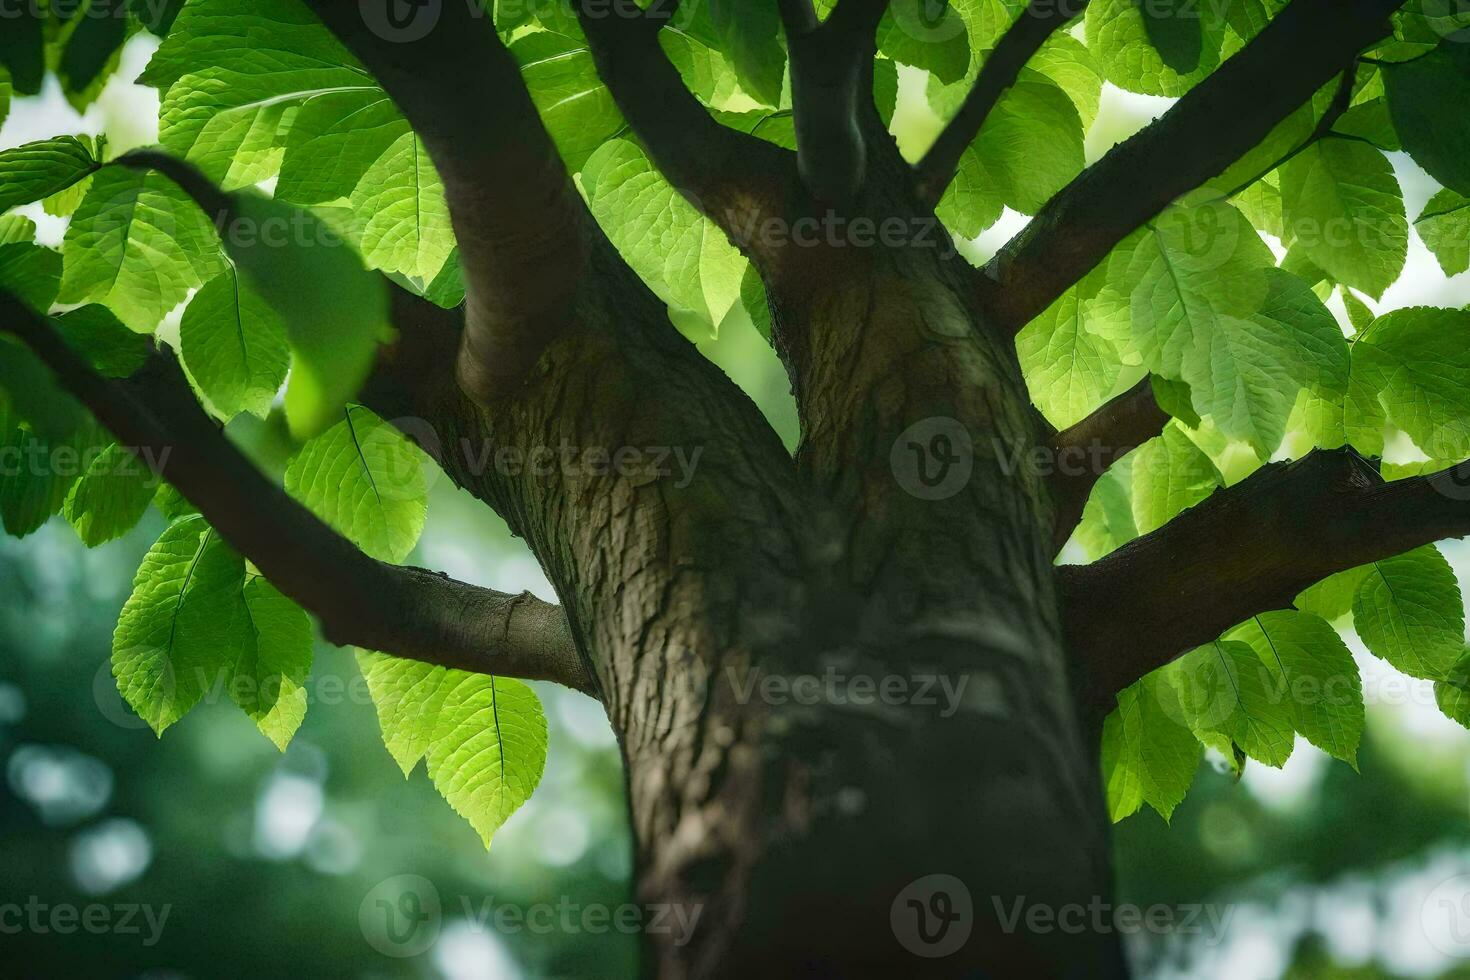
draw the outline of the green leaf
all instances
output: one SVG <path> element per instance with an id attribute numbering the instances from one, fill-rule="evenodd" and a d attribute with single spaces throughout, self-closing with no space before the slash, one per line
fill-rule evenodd
<path id="1" fill-rule="evenodd" d="M 1116 248 L 1107 265 L 1108 284 L 1101 298 L 1127 310 L 1126 321 L 1146 367 L 1161 378 L 1188 383 L 1196 413 L 1212 417 L 1225 436 L 1248 442 L 1262 460 L 1269 457 L 1281 442 L 1300 389 L 1340 396 L 1347 386 L 1348 348 L 1334 317 L 1300 280 L 1275 267 L 1271 254 L 1244 216 L 1218 199 L 1200 203 L 1176 205 Z"/>
<path id="2" fill-rule="evenodd" d="M 0 151 L 0 211 L 41 200 L 65 190 L 92 174 L 99 167 L 90 147 L 74 136 L 61 136 Z"/>
<path id="3" fill-rule="evenodd" d="M 187 516 L 198 514 L 199 510 L 190 503 L 170 484 L 164 483 L 159 489 L 153 503 L 162 515 L 171 522 Z"/>
<path id="4" fill-rule="evenodd" d="M 334 92 L 378 89 L 374 80 L 340 46 L 306 5 L 284 0 L 261 0 L 246 7 L 223 0 L 190 0 L 139 80 L 163 92 L 160 114 L 160 136 L 164 145 L 198 165 L 211 179 L 231 190 L 261 181 L 278 167 L 288 118 L 306 100 Z"/>
<path id="5" fill-rule="evenodd" d="M 401 434 L 364 407 L 347 406 L 344 420 L 306 443 L 288 465 L 284 479 L 287 491 L 373 558 L 400 563 L 410 554 L 423 530 L 427 512 L 427 488 L 420 451 Z"/>
<path id="6" fill-rule="evenodd" d="M 1184 382 L 1167 379 L 1156 375 L 1150 375 L 1150 383 L 1155 399 L 1164 412 L 1188 428 L 1197 429 L 1201 426 L 1202 420 L 1198 413 L 1194 410 L 1189 386 Z"/>
<path id="7" fill-rule="evenodd" d="M 185 0 L 131 0 L 130 7 L 134 16 L 146 30 L 161 38 L 167 37 L 177 17 L 185 4 Z"/>
<path id="8" fill-rule="evenodd" d="M 434 277 L 454 250 L 455 241 L 442 185 L 427 152 L 416 133 L 406 133 L 371 166 L 352 198 L 354 212 L 365 219 L 356 240 L 366 262 L 372 268 L 424 278 Z"/>
<path id="9" fill-rule="evenodd" d="M 1101 756 L 1106 798 L 1110 820 L 1116 824 L 1137 812 L 1143 805 L 1141 773 L 1141 763 L 1137 760 L 1136 737 L 1125 731 L 1123 717 L 1116 709 L 1105 718 L 1102 733 Z"/>
<path id="10" fill-rule="evenodd" d="M 1204 29 L 1196 5 L 1188 0 L 1153 0 L 1153 2 L 1139 2 L 1138 7 L 1144 22 L 1145 33 L 1165 66 L 1182 76 L 1197 71 L 1204 56 Z"/>
<path id="11" fill-rule="evenodd" d="M 581 177 L 591 212 L 630 265 L 665 303 L 693 314 L 716 328 L 739 298 L 741 281 L 747 262 L 714 224 L 702 216 L 665 180 L 634 142 L 615 138 L 598 149 L 588 161 Z"/>
<path id="12" fill-rule="evenodd" d="M 1167 821 L 1185 797 L 1197 771 L 1201 754 L 1201 743 L 1184 723 L 1178 692 L 1162 672 L 1155 672 L 1118 694 L 1118 707 L 1105 723 L 1104 757 L 1113 763 L 1105 767 L 1111 815 L 1115 823 L 1132 813 L 1142 802 L 1150 805 Z M 1109 739 L 1115 739 L 1110 755 Z"/>
<path id="13" fill-rule="evenodd" d="M 1436 459 L 1463 458 L 1470 453 L 1470 311 L 1414 307 L 1387 312 L 1357 337 L 1352 347 L 1351 374 L 1346 412 L 1347 431 L 1352 444 L 1368 456 L 1383 456 L 1385 424 L 1390 421 L 1409 435 L 1425 454 Z"/>
<path id="14" fill-rule="evenodd" d="M 1415 222 L 1415 227 L 1428 248 L 1432 251 L 1446 277 L 1470 271 L 1470 198 L 1445 188 L 1431 198 Z"/>
<path id="15" fill-rule="evenodd" d="M 14 92 L 10 74 L 4 67 L 0 65 L 0 126 L 2 126 L 9 114 L 11 107 Z"/>
<path id="16" fill-rule="evenodd" d="M 1465 649 L 1465 613 L 1460 591 L 1453 569 L 1435 546 L 1427 546 L 1394 558 L 1375 562 L 1359 588 L 1353 606 L 1355 627 L 1369 650 L 1409 676 L 1435 680 L 1445 679 Z"/>
<path id="17" fill-rule="evenodd" d="M 129 328 L 148 334 L 196 288 L 223 268 L 216 235 L 208 219 L 176 185 L 158 173 L 111 167 L 98 172 L 64 236 L 64 272 L 58 301 L 65 304 L 101 303 L 113 311 Z"/>
<path id="18" fill-rule="evenodd" d="M 145 557 L 135 579 L 133 593 L 123 607 L 113 639 L 112 666 L 122 697 L 159 736 L 199 701 L 207 690 L 232 669 L 251 634 L 239 596 L 245 572 L 244 563 L 200 517 L 188 517 L 169 527 Z"/>
<path id="19" fill-rule="evenodd" d="M 1364 726 L 1364 704 L 1359 670 L 1344 640 L 1323 618 L 1299 611 L 1274 611 L 1257 616 L 1228 634 L 1228 639 L 1247 642 L 1271 671 L 1275 696 L 1286 700 L 1295 729 L 1321 750 L 1356 767 L 1356 757 Z"/>
<path id="20" fill-rule="evenodd" d="M 1347 287 L 1341 286 L 1339 292 L 1351 324 L 1356 333 L 1360 333 L 1366 330 L 1376 318 L 1372 310 Z"/>
<path id="21" fill-rule="evenodd" d="M 80 475 L 81 455 L 95 439 L 95 426 L 82 424 L 68 435 L 54 438 L 45 436 L 26 423 L 5 391 L 0 391 L 0 521 L 9 535 L 24 537 L 36 531 L 61 510 L 71 488 Z"/>
<path id="22" fill-rule="evenodd" d="M 87 547 L 96 547 L 121 536 L 133 528 L 142 519 L 157 490 L 158 478 L 144 461 L 127 448 L 113 444 L 94 459 L 71 489 L 64 503 L 64 515 Z"/>
<path id="23" fill-rule="evenodd" d="M 1386 97 L 1380 96 L 1351 106 L 1332 127 L 1333 132 L 1365 140 L 1382 150 L 1393 152 L 1401 150 L 1402 145 L 1393 124 Z"/>
<path id="24" fill-rule="evenodd" d="M 242 281 L 231 267 L 200 289 L 184 312 L 180 327 L 180 347 L 185 366 L 212 406 L 227 418 L 247 411 L 264 419 L 286 378 L 290 358 L 284 326 L 279 315 Z"/>
<path id="25" fill-rule="evenodd" d="M 130 376 L 142 367 L 154 348 L 148 337 L 131 331 L 105 306 L 90 305 L 53 317 L 53 324 L 72 349 L 86 360 L 96 371 L 107 376 L 120 378 Z"/>
<path id="26" fill-rule="evenodd" d="M 1122 369 L 1122 361 L 1116 348 L 1104 337 L 1087 329 L 1085 324 L 1088 299 L 1081 287 L 1072 287 L 1017 336 L 1018 349 L 1024 374 L 1034 402 L 1053 426 L 1063 429 L 1079 421 L 1095 410 L 1113 388 Z"/>
<path id="27" fill-rule="evenodd" d="M 1102 69 L 1094 55 L 1077 39 L 1065 31 L 1058 31 L 1042 47 L 1030 63 L 1030 67 L 1049 78 L 1061 87 L 1077 108 L 1084 130 L 1088 129 L 1096 119 L 1100 107 L 1103 82 Z"/>
<path id="28" fill-rule="evenodd" d="M 753 264 L 747 266 L 742 278 L 740 298 L 743 306 L 757 330 L 769 343 L 772 339 L 772 321 L 767 293 L 763 282 Z"/>
<path id="29" fill-rule="evenodd" d="M 1372 571 L 1371 567 L 1364 566 L 1335 574 L 1310 587 L 1299 595 L 1294 602 L 1295 607 L 1304 612 L 1313 614 L 1329 622 L 1336 621 L 1351 612 L 1354 598 L 1362 582 Z"/>
<path id="30" fill-rule="evenodd" d="M 430 778 L 452 807 L 469 821 L 488 848 L 494 832 L 531 796 L 544 770 L 548 742 L 546 720 L 535 694 L 521 682 L 406 661 L 363 651 L 357 659 L 377 708 L 384 742 L 406 776 L 425 755 Z"/>
<path id="31" fill-rule="evenodd" d="M 77 432 L 88 416 L 81 404 L 61 387 L 52 371 L 16 338 L 0 334 L 0 392 L 8 396 L 8 402 L 18 419 L 24 421 L 37 433 L 53 441 L 65 440 Z"/>
<path id="32" fill-rule="evenodd" d="M 1147 534 L 1161 527 L 1182 512 L 1207 498 L 1224 483 L 1213 462 L 1184 433 L 1175 422 L 1165 427 L 1161 437 L 1148 442 L 1134 453 L 1132 472 L 1132 506 L 1135 524 L 1140 534 Z"/>
<path id="33" fill-rule="evenodd" d="M 66 32 L 56 70 L 68 94 L 85 94 L 81 104 L 90 104 L 119 63 L 122 45 L 135 28 L 126 15 L 127 0 L 85 0 L 85 6 L 74 15 L 70 30 Z"/>
<path id="34" fill-rule="evenodd" d="M 1457 663 L 1446 679 L 1436 682 L 1434 686 L 1436 702 L 1442 713 L 1462 726 L 1470 729 L 1470 650 Z"/>
<path id="35" fill-rule="evenodd" d="M 0 286 L 11 292 L 32 309 L 44 313 L 54 304 L 61 285 L 63 262 L 61 253 L 28 242 L 0 245 Z"/>
<path id="36" fill-rule="evenodd" d="M 942 83 L 957 83 L 964 79 L 971 63 L 971 52 L 965 24 L 950 4 L 936 4 L 922 0 L 893 0 L 878 29 L 878 50 L 893 61 L 927 71 Z"/>
<path id="37" fill-rule="evenodd" d="M 699 4 L 694 15 L 696 26 L 707 17 L 708 28 L 720 48 L 734 65 L 742 87 L 751 97 L 769 106 L 778 106 L 781 97 L 786 63 L 785 51 L 782 45 L 780 21 L 775 6 L 770 4 L 747 4 L 731 0 L 711 0 L 706 4 Z M 691 27 L 691 33 L 700 33 L 700 27 Z"/>
<path id="38" fill-rule="evenodd" d="M 454 246 L 442 185 L 421 143 L 379 85 L 303 6 L 290 0 L 267 0 L 244 9 L 226 0 L 193 0 L 142 76 L 142 81 L 166 91 L 159 125 L 164 145 L 186 157 L 227 190 L 249 186 L 281 173 L 275 196 L 283 201 L 308 206 L 341 200 L 348 214 L 339 225 L 350 233 L 369 267 L 424 279 L 433 278 Z"/>
<path id="39" fill-rule="evenodd" d="M 466 290 L 458 250 L 451 253 L 444 266 L 433 280 L 428 283 L 422 294 L 424 298 L 445 309 L 453 309 L 465 303 Z"/>
<path id="40" fill-rule="evenodd" d="M 351 196 L 375 162 L 411 130 L 386 94 L 377 88 L 353 86 L 306 97 L 291 122 L 280 167 L 280 176 L 275 195 L 278 199 L 302 206 L 334 201 Z"/>
<path id="41" fill-rule="evenodd" d="M 11 79 L 15 93 L 22 95 L 34 95 L 40 93 L 46 69 L 45 33 L 47 13 L 45 7 L 39 4 L 26 3 L 12 9 L 14 16 L 6 19 L 5 30 L 0 31 L 0 66 L 4 67 Z"/>
<path id="42" fill-rule="evenodd" d="M 1470 103 L 1470 51 L 1463 50 L 1468 46 L 1447 40 L 1435 51 L 1409 61 L 1383 66 L 1391 117 L 1404 147 L 1419 165 L 1444 186 L 1465 195 L 1470 195 L 1470 127 L 1465 124 L 1465 106 Z"/>
<path id="43" fill-rule="evenodd" d="M 1359 141 L 1329 138 L 1310 145 L 1281 168 L 1281 189 L 1287 233 L 1309 258 L 1335 279 L 1378 298 L 1402 273 L 1407 256 L 1408 230 L 1402 194 L 1391 166 L 1380 150 Z"/>
<path id="44" fill-rule="evenodd" d="M 1256 181 L 1232 199 L 1233 203 L 1245 214 L 1253 226 L 1265 234 L 1280 238 L 1286 234 L 1278 178 L 1273 170 L 1271 175 Z"/>
<path id="45" fill-rule="evenodd" d="M 964 152 L 955 178 L 939 205 L 938 216 L 961 237 L 974 238 L 997 219 L 1005 206 L 1024 214 L 1034 214 L 1081 171 L 1084 163 L 1083 130 L 1076 106 L 1061 88 L 1040 73 L 1025 69 L 1016 84 L 1006 92 L 986 120 L 976 140 Z"/>
<path id="46" fill-rule="evenodd" d="M 1132 460 L 1126 458 L 1105 473 L 1095 485 L 1084 510 L 1083 517 L 1074 538 L 1091 560 L 1099 560 L 1140 535 L 1135 522 L 1130 495 Z"/>
<path id="47" fill-rule="evenodd" d="M 740 88 L 738 76 L 733 66 L 722 52 L 681 29 L 676 19 L 659 32 L 660 45 L 680 74 L 686 85 L 701 102 L 718 110 L 742 104 L 745 98 Z"/>
<path id="48" fill-rule="evenodd" d="M 0 216 L 0 245 L 17 244 L 33 244 L 35 239 L 37 230 L 34 221 L 24 215 L 16 214 Z"/>
<path id="49" fill-rule="evenodd" d="M 1093 0 L 1085 15 L 1086 44 L 1102 64 L 1107 80 L 1124 89 L 1142 94 L 1178 97 L 1209 74 L 1219 65 L 1225 25 L 1216 19 L 1209 4 L 1193 5 L 1190 18 L 1172 18 L 1168 25 L 1160 18 L 1147 16 L 1144 11 L 1156 8 L 1157 4 L 1132 0 Z M 1156 44 L 1162 43 L 1167 55 Z"/>
<path id="50" fill-rule="evenodd" d="M 365 269 L 359 257 L 313 215 L 249 192 L 236 194 L 234 230 L 248 229 L 251 234 L 228 234 L 225 245 L 247 285 L 282 319 L 294 357 L 284 406 L 293 434 L 300 438 L 314 436 L 337 420 L 344 405 L 355 396 L 372 367 L 378 343 L 390 335 L 387 286 L 380 276 Z"/>
<path id="51" fill-rule="evenodd" d="M 284 751 L 304 719 L 307 708 L 306 682 L 311 668 L 313 641 L 311 624 L 305 612 L 262 577 L 253 575 L 243 584 L 242 599 L 250 627 L 249 641 L 242 645 L 229 684 L 231 698 L 280 750 Z"/>
<path id="52" fill-rule="evenodd" d="M 510 44 L 510 51 L 520 65 L 525 83 L 544 123 L 570 172 L 579 172 L 595 149 L 627 128 L 612 96 L 597 72 L 587 42 L 581 37 L 545 31 L 521 36 Z M 714 73 L 714 64 L 724 64 L 723 59 L 686 36 L 663 32 L 671 38 L 664 44 L 679 51 L 680 37 L 691 59 L 702 56 L 701 63 Z M 736 83 L 733 70 L 726 76 L 731 87 Z M 711 97 L 718 83 L 711 78 Z"/>
<path id="53" fill-rule="evenodd" d="M 1288 700 L 1275 697 L 1271 685 L 1271 672 L 1248 643 L 1235 640 L 1221 640 L 1191 652 L 1165 669 L 1165 675 L 1177 686 L 1186 721 L 1196 732 L 1225 736 L 1251 758 L 1278 769 L 1286 763 L 1294 747 L 1294 729 Z"/>

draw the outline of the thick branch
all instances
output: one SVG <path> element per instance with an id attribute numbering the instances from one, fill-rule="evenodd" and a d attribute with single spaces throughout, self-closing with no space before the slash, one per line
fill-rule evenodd
<path id="1" fill-rule="evenodd" d="M 573 0 L 598 70 L 629 126 L 645 144 L 656 166 L 676 189 L 738 243 L 749 236 L 752 218 L 761 219 L 781 212 L 796 177 L 793 155 L 783 148 L 719 124 L 690 91 L 659 43 L 658 32 L 673 13 L 674 3 L 653 4 L 643 17 L 611 16 L 606 5 L 595 0 Z"/>
<path id="2" fill-rule="evenodd" d="M 1127 235 L 1161 212 L 1171 202 L 1215 176 L 1263 140 L 1273 128 L 1338 73 L 1354 54 L 1388 34 L 1389 16 L 1404 0 L 1294 0 L 1267 28 L 1155 122 L 1113 150 L 1059 193 L 987 266 L 987 301 L 997 325 L 1017 331 L 1095 266 Z"/>
<path id="3" fill-rule="evenodd" d="M 962 106 L 915 168 L 915 177 L 921 198 L 931 204 L 937 203 L 955 176 L 964 152 L 978 135 L 990 113 L 1006 91 L 1016 83 L 1021 71 L 1050 37 L 1084 10 L 1089 0 L 1032 0 L 989 54 Z"/>
<path id="4" fill-rule="evenodd" d="M 381 29 L 395 0 L 344 3 L 339 0 L 308 0 L 322 21 L 371 71 L 406 116 L 427 149 L 443 181 L 466 278 L 467 316 L 456 376 L 470 397 L 485 405 L 508 394 L 521 383 L 544 349 L 571 322 L 573 288 L 586 262 L 580 226 L 588 218 L 564 166 L 534 107 L 516 64 L 477 3 L 450 2 L 435 6 L 436 20 L 422 39 L 405 38 Z"/>
<path id="5" fill-rule="evenodd" d="M 1317 451 L 1296 462 L 1270 465 L 1237 486 L 1223 490 L 1155 532 L 1131 543 L 1093 565 L 1060 569 L 1066 630 L 1088 676 L 1090 692 L 1100 703 L 1153 670 L 1259 613 L 1290 607 L 1299 593 L 1329 575 L 1397 555 L 1433 542 L 1470 535 L 1470 461 L 1438 474 L 1386 483 L 1372 465 L 1351 450 Z"/>
<path id="6" fill-rule="evenodd" d="M 0 329 L 15 333 L 120 442 L 161 463 L 160 475 L 197 507 L 212 526 L 285 594 L 318 617 L 329 640 L 340 645 L 353 645 L 444 666 L 504 676 L 555 681 L 590 694 L 593 689 L 561 609 L 528 595 L 512 596 L 464 584 L 429 571 L 390 565 L 370 558 L 261 474 L 199 407 L 175 358 L 165 348 L 155 353 L 141 370 L 125 381 L 102 377 L 76 354 L 44 318 L 0 290 Z"/>
<path id="7" fill-rule="evenodd" d="M 864 100 L 871 100 L 872 61 L 875 55 L 875 31 L 887 5 L 886 0 L 843 0 L 819 28 L 807 2 L 795 0 L 781 4 L 790 57 L 793 110 L 798 152 L 798 168 L 803 184 L 819 203 L 841 206 L 851 203 L 866 179 L 867 148 L 860 120 Z"/>
<path id="8" fill-rule="evenodd" d="M 1159 406 L 1154 396 L 1151 377 L 1145 377 L 1137 385 L 1103 405 L 1091 415 L 1056 435 L 1052 442 L 1052 449 L 1058 463 L 1052 485 L 1056 516 L 1054 540 L 1059 550 L 1080 522 L 1093 487 L 1114 463 L 1147 441 L 1162 434 L 1169 417 Z"/>

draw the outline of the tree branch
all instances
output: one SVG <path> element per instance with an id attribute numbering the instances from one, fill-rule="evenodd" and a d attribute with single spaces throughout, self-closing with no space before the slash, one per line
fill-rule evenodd
<path id="1" fill-rule="evenodd" d="M 794 121 L 798 150 L 798 171 L 805 186 L 818 203 L 841 206 L 851 204 L 866 179 L 868 151 L 860 120 L 863 99 L 872 100 L 872 63 L 876 53 L 876 29 L 887 6 L 887 0 L 842 0 L 823 24 L 817 27 L 814 13 L 809 16 L 810 0 L 790 0 L 781 5 L 789 49 Z"/>
<path id="2" fill-rule="evenodd" d="M 682 195 L 738 243 L 747 236 L 752 220 L 780 213 L 797 178 L 792 154 L 779 146 L 719 124 L 689 90 L 659 43 L 658 32 L 673 15 L 676 3 L 653 4 L 641 18 L 610 15 L 605 4 L 592 0 L 573 0 L 600 76 L 633 131 L 642 140 L 659 170 Z"/>
<path id="3" fill-rule="evenodd" d="M 1032 0 L 986 58 L 973 86 L 959 110 L 915 168 L 914 175 L 921 199 L 931 205 L 937 204 L 956 174 L 963 154 L 978 135 L 989 115 L 1004 93 L 1015 84 L 1021 71 L 1052 35 L 1082 13 L 1089 0 Z"/>
<path id="4" fill-rule="evenodd" d="M 571 323 L 574 288 L 586 261 L 582 230 L 589 217 L 523 83 L 518 67 L 477 3 L 451 2 L 436 6 L 437 19 L 424 37 L 414 40 L 381 36 L 366 21 L 369 11 L 390 6 L 396 0 L 367 0 L 363 4 L 326 0 L 307 0 L 326 26 L 376 76 L 422 140 L 442 178 L 466 279 L 467 315 L 456 375 L 460 384 L 475 401 L 487 405 L 515 390 L 549 343 Z"/>
<path id="5" fill-rule="evenodd" d="M 1404 0 L 1295 0 L 1259 35 L 1152 124 L 1117 147 L 1067 186 L 997 255 L 986 270 L 986 301 L 996 325 L 1016 332 L 1100 262 L 1124 238 L 1184 194 L 1216 175 L 1259 143 L 1278 124 L 1332 78 L 1354 54 L 1388 34 L 1389 16 Z"/>
<path id="6" fill-rule="evenodd" d="M 1351 450 L 1319 450 L 1295 462 L 1269 465 L 1235 487 L 1220 491 L 1155 532 L 1132 542 L 1095 564 L 1059 569 L 1066 631 L 1075 650 L 1082 651 L 1087 692 L 1099 703 L 1107 702 L 1122 689 L 1189 650 L 1209 642 L 1255 614 L 1290 607 L 1300 592 L 1330 575 L 1442 540 L 1470 535 L 1470 461 L 1442 473 L 1387 483 L 1370 463 Z"/>
<path id="7" fill-rule="evenodd" d="M 46 319 L 0 289 L 0 328 L 16 335 L 55 373 L 63 387 L 89 408 L 119 442 L 161 463 L 159 474 L 195 505 L 226 541 L 251 560 L 274 585 L 320 620 L 325 634 L 333 644 L 358 646 L 428 663 L 503 676 L 554 681 L 590 694 L 596 686 L 584 667 L 562 610 L 528 595 L 512 596 L 461 583 L 429 571 L 391 565 L 370 558 L 261 474 L 199 407 L 176 359 L 166 348 L 156 351 L 142 369 L 126 380 L 109 379 L 96 372 L 68 345 Z"/>
<path id="8" fill-rule="evenodd" d="M 1052 441 L 1052 449 L 1058 464 L 1052 487 L 1056 516 L 1054 543 L 1059 551 L 1078 525 L 1093 488 L 1112 465 L 1147 441 L 1161 435 L 1170 417 L 1159 407 L 1154 395 L 1151 377 L 1145 377 L 1137 385 L 1106 403 L 1091 415 L 1056 435 Z"/>

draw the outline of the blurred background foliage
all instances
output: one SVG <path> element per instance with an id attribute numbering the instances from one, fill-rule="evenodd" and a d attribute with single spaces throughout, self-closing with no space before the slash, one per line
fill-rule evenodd
<path id="1" fill-rule="evenodd" d="M 170 911 L 157 944 L 140 935 L 0 931 L 0 970 L 19 976 L 197 977 L 329 973 L 334 976 L 483 978 L 632 976 L 637 949 L 634 936 L 580 929 L 498 931 L 486 910 L 560 903 L 614 907 L 633 901 L 622 773 L 613 736 L 596 703 L 540 684 L 552 731 L 547 776 L 532 800 L 498 835 L 489 854 L 418 769 L 405 783 L 380 743 L 374 712 L 349 652 L 318 644 L 306 723 L 283 755 L 218 690 L 160 741 L 120 701 L 108 668 L 111 631 L 139 560 L 164 525 L 156 513 L 127 537 L 89 553 L 59 518 L 25 541 L 0 539 L 0 903 L 143 904 Z M 1369 714 L 1358 774 L 1302 742 L 1283 771 L 1250 765 L 1239 782 L 1209 762 L 1170 826 L 1146 811 L 1115 829 L 1121 902 L 1205 908 L 1191 928 L 1128 939 L 1142 974 L 1155 977 L 1334 978 L 1470 976 L 1470 938 L 1452 928 L 1470 919 L 1470 739 L 1436 710 L 1430 685 L 1394 675 L 1349 638 L 1363 666 Z M 497 589 L 554 596 L 526 549 L 492 513 L 441 479 L 435 485 L 428 531 L 410 561 Z M 118 148 L 152 141 L 157 94 L 123 83 L 147 61 L 146 39 L 127 50 L 125 68 L 82 118 L 71 112 L 52 81 L 40 97 L 19 100 L 0 137 L 0 148 L 63 132 L 106 133 Z M 385 957 L 368 941 L 359 917 L 377 884 L 404 873 L 425 877 L 439 893 L 444 914 L 437 943 L 415 957 Z M 756 399 L 790 446 L 797 432 L 785 373 L 739 306 L 703 349 Z M 1445 281 L 1417 241 L 1408 271 L 1382 305 L 1460 305 L 1470 299 L 1470 276 Z M 1109 89 L 1088 139 L 1089 160 L 1147 121 L 1166 103 Z M 283 430 L 245 419 L 231 430 L 260 459 L 280 465 L 288 451 Z M 905 141 L 922 143 L 935 129 L 918 99 L 902 98 L 896 125 Z M 1020 219 L 1011 214 L 965 250 L 980 258 L 1013 233 Z M 1420 204 L 1433 186 L 1399 156 L 1400 180 Z M 1445 552 L 1470 582 L 1470 547 L 1450 546 Z M 59 225 L 37 214 L 43 233 L 59 238 Z"/>

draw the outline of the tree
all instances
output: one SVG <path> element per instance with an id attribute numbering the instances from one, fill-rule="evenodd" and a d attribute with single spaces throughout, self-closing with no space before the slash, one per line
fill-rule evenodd
<path id="1" fill-rule="evenodd" d="M 1445 713 L 1470 723 L 1460 588 L 1434 542 L 1470 534 L 1470 312 L 1424 308 L 1371 312 L 1405 264 L 1409 220 L 1385 150 L 1405 149 L 1443 187 L 1415 224 L 1449 274 L 1465 270 L 1470 16 L 1451 0 L 1254 0 L 1235 4 L 958 0 L 932 16 L 914 0 L 636 5 L 616 0 L 540 5 L 301 0 L 93 3 L 33 9 L 0 44 L 15 89 L 36 92 L 49 65 L 79 106 L 95 96 L 134 30 L 164 37 L 142 78 L 161 92 L 161 148 L 126 151 L 66 135 L 0 153 L 0 211 L 37 201 L 71 219 L 60 255 L 35 244 L 28 218 L 0 218 L 3 433 L 0 516 L 19 535 L 61 511 L 90 545 L 123 533 L 153 503 L 174 520 L 142 565 L 114 638 L 114 672 L 127 702 L 161 734 L 217 682 L 282 747 L 302 718 L 312 615 L 331 642 L 358 648 L 389 751 L 407 773 L 418 763 L 487 841 L 540 778 L 547 727 L 525 679 L 555 681 L 602 700 L 624 750 L 641 902 L 701 910 L 690 942 L 649 931 L 647 971 L 665 977 L 788 975 L 1124 974 L 1117 929 L 1101 918 L 1068 929 L 1066 913 L 1108 901 L 1108 825 L 1147 804 L 1167 817 L 1185 796 L 1205 746 L 1234 764 L 1284 764 L 1297 734 L 1353 763 L 1363 714 L 1356 667 L 1330 622 L 1351 611 L 1367 647 L 1410 675 L 1434 679 Z M 563 604 L 497 593 L 403 565 L 426 518 L 422 455 L 505 519 L 541 561 Z M 680 333 L 713 328 L 738 304 L 765 328 L 791 379 L 803 430 L 794 459 L 752 403 Z M 1087 168 L 1082 139 L 1103 82 L 1178 101 Z M 888 131 L 902 64 L 949 123 L 912 164 Z M 246 456 L 222 425 L 243 414 L 283 416 L 300 448 L 279 480 Z M 1032 219 L 980 269 L 954 247 L 992 224 L 1006 207 Z M 1336 292 L 1352 320 L 1350 338 L 1324 303 Z M 155 331 L 186 300 L 176 339 Z M 1070 539 L 1092 563 L 1055 563 Z"/>

